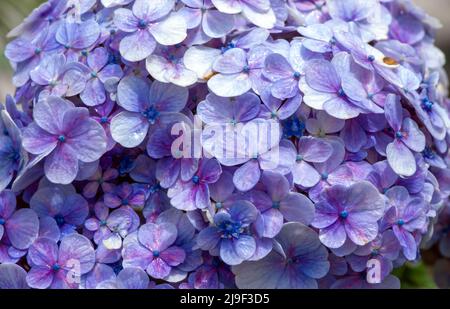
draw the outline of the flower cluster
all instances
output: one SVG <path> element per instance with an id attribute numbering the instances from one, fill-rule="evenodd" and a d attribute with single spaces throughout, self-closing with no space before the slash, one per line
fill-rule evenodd
<path id="1" fill-rule="evenodd" d="M 398 288 L 401 282 L 390 273 L 396 267 L 419 258 L 422 241 L 441 236 L 440 249 L 448 256 L 448 198 L 450 194 L 449 141 L 450 125 L 444 55 L 434 45 L 434 34 L 441 24 L 408 0 L 77 0 L 50 0 L 38 8 L 9 34 L 14 37 L 4 50 L 15 71 L 13 82 L 18 91 L 0 109 L 0 288 L 319 288 Z"/>

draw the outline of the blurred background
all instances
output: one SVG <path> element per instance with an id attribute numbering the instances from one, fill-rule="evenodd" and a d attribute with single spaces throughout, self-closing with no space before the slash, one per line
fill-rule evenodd
<path id="1" fill-rule="evenodd" d="M 17 25 L 36 7 L 46 1 L 42 0 L 0 0 L 0 48 L 1 52 L 0 57 L 0 101 L 4 101 L 6 94 L 13 94 L 14 88 L 11 84 L 12 69 L 3 54 L 4 48 L 8 41 L 6 35 L 13 27 Z M 423 262 L 416 264 L 409 264 L 399 269 L 395 269 L 395 275 L 401 278 L 403 288 L 437 288 L 433 276 L 433 266 L 436 261 L 432 251 L 423 253 Z M 438 34 L 436 45 L 442 49 L 450 60 L 450 0 L 415 0 L 415 2 L 427 11 L 431 15 L 439 18 L 443 26 Z M 447 62 L 447 71 L 450 72 L 450 66 Z"/>

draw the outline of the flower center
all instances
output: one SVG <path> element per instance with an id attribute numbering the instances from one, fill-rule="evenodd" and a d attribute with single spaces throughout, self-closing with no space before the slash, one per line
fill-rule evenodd
<path id="1" fill-rule="evenodd" d="M 52 270 L 56 272 L 60 270 L 61 268 L 61 266 L 57 263 L 56 263 L 52 266 Z"/>
<path id="2" fill-rule="evenodd" d="M 243 231 L 242 224 L 239 222 L 225 221 L 220 224 L 219 229 L 221 230 L 222 234 L 221 238 L 229 238 L 227 239 L 235 238 L 239 238 L 240 235 Z"/>
<path id="3" fill-rule="evenodd" d="M 216 206 L 217 209 L 219 209 L 223 208 L 223 206 L 222 202 L 216 202 L 215 206 Z"/>
<path id="4" fill-rule="evenodd" d="M 104 116 L 102 117 L 101 117 L 100 121 L 103 125 L 104 124 L 108 123 L 108 117 Z"/>
<path id="5" fill-rule="evenodd" d="M 149 108 L 144 112 L 143 111 L 143 116 L 150 122 L 148 123 L 154 124 L 157 118 L 158 118 L 160 114 L 153 106 Z"/>
<path id="6" fill-rule="evenodd" d="M 34 55 L 38 55 L 41 54 L 42 50 L 41 48 L 36 48 L 34 52 L 36 54 Z"/>
<path id="7" fill-rule="evenodd" d="M 375 56 L 371 55 L 369 55 L 367 59 L 371 62 L 375 61 Z"/>
<path id="8" fill-rule="evenodd" d="M 272 208 L 275 209 L 279 209 L 280 207 L 280 202 L 278 201 L 274 201 L 272 204 Z"/>
<path id="9" fill-rule="evenodd" d="M 146 29 L 148 25 L 148 22 L 142 19 L 140 20 L 139 20 L 138 24 L 138 28 L 142 30 Z"/>
<path id="10" fill-rule="evenodd" d="M 123 199 L 122 201 L 122 205 L 126 205 L 125 206 L 129 205 L 129 200 L 127 199 Z"/>
<path id="11" fill-rule="evenodd" d="M 295 79 L 299 79 L 301 76 L 300 72 L 296 72 L 298 71 L 294 72 L 293 76 L 294 76 Z"/>
<path id="12" fill-rule="evenodd" d="M 399 219 L 397 222 L 398 227 L 399 226 L 403 226 L 405 223 L 403 219 Z"/>
<path id="13" fill-rule="evenodd" d="M 371 252 L 371 256 L 374 257 L 379 255 L 379 250 L 377 249 L 373 249 Z"/>
<path id="14" fill-rule="evenodd" d="M 101 220 L 100 222 L 100 226 L 106 226 L 107 225 L 107 221 L 105 220 Z"/>
<path id="15" fill-rule="evenodd" d="M 63 135 L 61 135 L 58 137 L 58 141 L 62 143 L 64 143 L 66 141 L 66 137 Z"/>
<path id="16" fill-rule="evenodd" d="M 346 210 L 342 210 L 344 211 L 341 211 L 339 215 L 342 219 L 346 219 L 348 216 L 348 212 Z"/>
<path id="17" fill-rule="evenodd" d="M 422 153 L 425 158 L 430 159 L 434 159 L 435 157 L 435 155 L 433 151 L 430 147 L 427 146 Z"/>
<path id="18" fill-rule="evenodd" d="M 200 181 L 200 177 L 198 175 L 194 175 L 192 178 L 192 182 L 195 184 L 198 184 Z"/>
<path id="19" fill-rule="evenodd" d="M 157 250 L 155 250 L 151 253 L 153 253 L 153 257 L 157 258 L 158 257 L 160 256 L 160 252 Z"/>
<path id="20" fill-rule="evenodd" d="M 90 74 L 92 78 L 97 78 L 98 76 L 97 72 L 93 71 L 90 73 Z"/>
<path id="21" fill-rule="evenodd" d="M 395 134 L 395 137 L 398 139 L 402 139 L 403 137 L 403 133 L 401 131 L 397 131 Z"/>
<path id="22" fill-rule="evenodd" d="M 422 103 L 421 105 L 424 110 L 428 112 L 431 112 L 433 107 L 434 103 L 427 98 L 423 98 L 425 99 L 422 99 Z"/>
<path id="23" fill-rule="evenodd" d="M 250 71 L 250 67 L 247 65 L 244 66 L 242 71 L 245 73 L 249 73 Z"/>
<path id="24" fill-rule="evenodd" d="M 60 226 L 64 225 L 65 221 L 64 217 L 60 214 L 59 214 L 54 217 L 54 218 L 58 226 Z"/>
<path id="25" fill-rule="evenodd" d="M 321 176 L 322 180 L 327 180 L 329 175 L 326 173 L 322 173 Z"/>
<path id="26" fill-rule="evenodd" d="M 296 162 L 300 162 L 303 161 L 303 156 L 299 154 L 297 154 L 296 158 Z"/>
<path id="27" fill-rule="evenodd" d="M 338 91 L 338 96 L 343 97 L 345 96 L 345 93 L 343 89 L 341 87 Z"/>
<path id="28" fill-rule="evenodd" d="M 6 220 L 5 219 L 0 217 L 0 225 L 4 225 L 6 222 Z"/>

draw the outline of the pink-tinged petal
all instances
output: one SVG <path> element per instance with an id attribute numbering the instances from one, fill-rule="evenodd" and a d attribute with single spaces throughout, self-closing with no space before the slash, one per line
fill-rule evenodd
<path id="1" fill-rule="evenodd" d="M 345 224 L 345 230 L 349 238 L 356 244 L 361 246 L 365 245 L 374 239 L 375 239 L 378 234 L 378 225 L 377 223 L 358 220 L 350 217 L 351 215 L 347 218 L 347 222 Z"/>
<path id="2" fill-rule="evenodd" d="M 396 140 L 389 144 L 386 149 L 386 153 L 388 162 L 391 167 L 397 175 L 406 176 L 412 176 L 416 171 L 416 162 L 413 154 L 403 142 L 398 140 Z"/>
<path id="3" fill-rule="evenodd" d="M 329 226 L 320 230 L 319 234 L 319 238 L 322 243 L 329 248 L 338 248 L 342 246 L 344 244 L 347 237 L 346 235 L 346 231 L 344 226 L 340 221 L 336 221 L 336 222 Z"/>
<path id="4" fill-rule="evenodd" d="M 138 232 L 138 236 L 139 242 L 147 248 L 153 251 L 157 251 L 161 252 L 163 251 L 175 242 L 177 235 L 177 231 L 176 227 L 172 224 L 168 223 L 156 224 L 148 223 L 141 226 Z"/>
<path id="5" fill-rule="evenodd" d="M 261 176 L 261 171 L 259 167 L 259 162 L 256 160 L 250 160 L 240 167 L 234 172 L 233 178 L 233 182 L 238 190 L 243 191 L 247 191 L 253 188 L 258 182 Z"/>
<path id="6" fill-rule="evenodd" d="M 403 113 L 402 108 L 399 97 L 393 94 L 389 94 L 386 99 L 385 106 L 384 105 L 385 111 L 385 115 L 388 122 L 391 127 L 396 131 L 400 130 L 402 124 L 403 118 Z"/>
<path id="7" fill-rule="evenodd" d="M 26 127 L 23 132 L 23 147 L 29 152 L 36 155 L 44 153 L 49 153 L 54 150 L 57 145 L 57 140 L 55 136 L 50 134 L 42 129 L 35 123 L 33 122 Z"/>
<path id="8" fill-rule="evenodd" d="M 306 83 L 312 88 L 317 91 L 328 93 L 336 93 L 340 88 L 340 79 L 335 69 L 331 63 L 327 61 L 318 59 L 309 61 L 305 70 L 306 79 Z"/>
<path id="9" fill-rule="evenodd" d="M 308 225 L 313 221 L 315 212 L 314 204 L 305 196 L 299 193 L 294 192 L 287 195 L 280 203 L 280 210 L 284 217 L 288 221 L 293 221 L 302 223 Z"/>
<path id="10" fill-rule="evenodd" d="M 64 116 L 67 111 L 71 110 L 75 106 L 71 102 L 58 97 L 51 96 L 43 100 L 39 101 L 34 107 L 33 112 L 33 117 L 37 124 L 43 129 L 52 134 L 60 134 L 63 128 L 64 124 Z"/>
<path id="11" fill-rule="evenodd" d="M 403 120 L 402 131 L 406 133 L 407 135 L 406 137 L 402 139 L 403 142 L 407 147 L 416 152 L 420 152 L 424 150 L 426 144 L 425 137 L 425 136 L 416 123 L 410 118 L 406 118 Z"/>
<path id="12" fill-rule="evenodd" d="M 170 266 L 177 266 L 184 262 L 184 261 L 186 257 L 185 251 L 181 248 L 180 247 L 172 246 L 160 253 L 160 258 Z"/>
<path id="13" fill-rule="evenodd" d="M 94 198 L 97 193 L 99 187 L 99 183 L 96 181 L 92 181 L 94 182 L 90 182 L 83 187 L 83 196 L 85 196 L 87 198 Z"/>
<path id="14" fill-rule="evenodd" d="M 137 239 L 127 242 L 128 237 L 135 237 L 134 235 L 130 235 L 125 239 L 122 251 L 123 261 L 123 268 L 132 267 L 138 267 L 144 270 L 148 267 L 153 258 L 152 252 L 140 244 Z"/>
<path id="15" fill-rule="evenodd" d="M 169 157 L 167 158 L 163 158 L 158 160 L 156 170 L 156 178 L 160 181 L 160 185 L 164 188 L 168 188 L 172 186 L 177 180 L 179 176 L 180 170 L 179 161 Z"/>
<path id="16" fill-rule="evenodd" d="M 303 160 L 310 162 L 319 163 L 324 162 L 330 158 L 333 152 L 333 147 L 328 143 L 322 139 L 311 137 L 302 137 L 299 141 L 298 146 L 298 150 L 299 154 Z"/>
<path id="17" fill-rule="evenodd" d="M 46 267 L 32 267 L 28 273 L 26 279 L 26 280 L 28 284 L 31 288 L 41 289 L 45 289 L 49 287 L 51 285 L 54 278 L 54 274 L 52 270 Z"/>
<path id="18" fill-rule="evenodd" d="M 220 38 L 224 36 L 228 33 L 234 28 L 235 18 L 233 15 L 225 14 L 221 12 L 214 10 L 207 10 L 204 14 L 202 22 L 203 31 L 211 38 Z"/>
<path id="19" fill-rule="evenodd" d="M 196 28 L 201 24 L 202 20 L 203 13 L 202 10 L 194 6 L 188 6 L 182 7 L 178 12 L 179 16 L 183 17 L 186 21 L 187 29 L 192 29 Z"/>
<path id="20" fill-rule="evenodd" d="M 201 160 L 199 165 L 199 169 L 197 173 L 201 180 L 202 181 L 206 183 L 215 183 L 219 178 L 222 172 L 222 170 L 221 166 L 217 160 L 215 159 L 204 159 L 202 160 Z"/>
<path id="21" fill-rule="evenodd" d="M 269 195 L 272 200 L 279 202 L 286 197 L 289 192 L 290 186 L 288 180 L 281 174 L 276 172 L 268 171 L 264 171 L 264 172 L 261 178 L 263 184 L 264 184 Z"/>
<path id="22" fill-rule="evenodd" d="M 6 219 L 10 217 L 14 212 L 16 208 L 16 197 L 14 193 L 12 191 L 8 190 L 3 190 L 5 191 L 0 192 L 0 216 L 4 219 Z"/>
<path id="23" fill-rule="evenodd" d="M 150 55 L 151 55 L 156 47 L 156 43 L 154 39 L 150 33 L 146 30 L 138 30 L 138 31 L 125 37 L 121 40 L 119 49 L 122 56 L 128 61 L 135 62 L 143 60 Z"/>
<path id="24" fill-rule="evenodd" d="M 58 247 L 56 242 L 51 240 L 47 238 L 40 238 L 36 240 L 32 246 L 30 246 L 28 254 L 28 258 L 33 266 L 36 266 L 50 268 L 57 262 L 58 254 Z"/>
<path id="25" fill-rule="evenodd" d="M 69 184 L 76 178 L 78 171 L 79 167 L 78 160 L 75 153 L 72 150 L 70 146 L 64 144 L 58 146 L 46 159 L 44 165 L 45 175 L 50 181 L 54 183 L 65 184 Z"/>
<path id="26" fill-rule="evenodd" d="M 77 194 L 72 194 L 67 196 L 64 202 L 64 204 L 60 212 L 60 214 L 64 217 L 66 222 L 70 224 L 78 226 L 82 224 L 88 215 L 89 213 L 89 206 L 87 202 L 81 195 Z"/>
<path id="27" fill-rule="evenodd" d="M 182 42 L 187 36 L 187 26 L 185 20 L 175 15 L 172 15 L 167 18 L 153 25 L 149 30 L 152 35 L 157 42 L 162 45 L 174 45 Z"/>
<path id="28" fill-rule="evenodd" d="M 63 267 L 65 267 L 68 269 L 74 269 L 76 270 L 79 266 L 80 275 L 86 274 L 94 267 L 95 263 L 95 252 L 90 240 L 84 236 L 75 233 L 64 237 L 60 243 L 58 263 Z"/>
<path id="29" fill-rule="evenodd" d="M 147 273 L 152 277 L 156 279 L 162 279 L 169 275 L 171 268 L 162 258 L 154 258 L 150 264 L 147 269 Z"/>
<path id="30" fill-rule="evenodd" d="M 170 201 L 171 205 L 178 209 L 188 211 L 195 210 L 197 209 L 196 205 L 195 196 L 196 191 L 191 187 L 187 187 L 189 188 L 182 189 L 173 196 Z"/>
<path id="31" fill-rule="evenodd" d="M 149 123 L 144 119 L 139 114 L 131 112 L 123 111 L 118 114 L 112 119 L 111 124 L 111 134 L 114 140 L 123 146 L 128 148 L 132 148 L 137 146 L 142 143 L 146 136 L 148 132 L 149 127 Z"/>
<path id="32" fill-rule="evenodd" d="M 195 193 L 195 204 L 196 208 L 203 209 L 210 207 L 211 203 L 210 199 L 210 195 L 208 185 L 204 184 L 200 184 L 202 185 L 198 185 L 198 186 Z"/>
<path id="33" fill-rule="evenodd" d="M 20 209 L 14 213 L 12 217 L 7 221 L 5 226 L 8 237 L 12 245 L 18 249 L 22 250 L 26 249 L 37 239 L 39 231 L 39 221 L 38 217 L 34 211 L 30 209 Z"/>
<path id="34" fill-rule="evenodd" d="M 265 237 L 272 238 L 276 236 L 280 231 L 282 227 L 283 223 L 283 216 L 281 212 L 279 210 L 275 209 L 270 209 L 262 213 L 262 218 L 264 225 L 264 232 L 262 236 Z"/>

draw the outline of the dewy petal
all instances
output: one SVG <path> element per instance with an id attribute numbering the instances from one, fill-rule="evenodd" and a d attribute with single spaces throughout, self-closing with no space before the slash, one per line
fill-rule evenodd
<path id="1" fill-rule="evenodd" d="M 182 42 L 186 38 L 187 34 L 187 28 L 185 20 L 175 15 L 170 15 L 169 17 L 151 26 L 149 30 L 152 35 L 157 42 L 162 45 L 174 45 Z"/>
<path id="2" fill-rule="evenodd" d="M 150 55 L 151 55 L 156 47 L 156 42 L 152 35 L 146 30 L 139 30 L 123 38 L 120 43 L 120 53 L 127 61 L 135 62 L 143 60 Z"/>
<path id="3" fill-rule="evenodd" d="M 405 176 L 412 176 L 416 171 L 416 162 L 413 153 L 408 148 L 402 141 L 395 140 L 395 141 L 389 144 L 386 149 L 386 153 L 388 162 L 391 167 L 398 175 Z"/>
<path id="4" fill-rule="evenodd" d="M 320 181 L 321 177 L 319 173 L 317 172 L 315 168 L 308 163 L 304 161 L 301 161 L 301 162 L 294 163 L 296 164 L 292 167 L 292 173 L 294 178 L 294 183 L 302 186 L 308 188 L 310 188 L 314 186 Z"/>
<path id="5" fill-rule="evenodd" d="M 132 148 L 140 145 L 145 138 L 148 132 L 149 127 L 149 123 L 139 114 L 131 112 L 123 111 L 115 116 L 111 121 L 111 134 L 114 140 L 123 146 L 128 148 Z"/>
<path id="6" fill-rule="evenodd" d="M 63 267 L 67 269 L 73 269 L 74 272 L 79 271 L 79 276 L 87 273 L 94 267 L 95 263 L 95 252 L 90 240 L 84 236 L 79 234 L 73 233 L 63 238 L 60 244 L 59 253 L 58 263 Z"/>
<path id="7" fill-rule="evenodd" d="M 158 257 L 158 258 L 153 259 L 148 268 L 147 269 L 147 273 L 152 277 L 158 279 L 162 279 L 166 277 L 170 274 L 171 268 L 163 259 Z"/>
<path id="8" fill-rule="evenodd" d="M 15 264 L 9 263 L 5 263 L 0 265 L 0 289 L 27 289 L 29 288 L 27 284 L 26 279 L 27 272 L 21 267 Z"/>
<path id="9" fill-rule="evenodd" d="M 28 256 L 30 263 L 31 261 L 31 266 L 50 267 L 57 262 L 58 254 L 58 247 L 56 242 L 51 240 L 47 238 L 41 238 L 37 239 L 31 247 L 30 245 Z"/>
<path id="10" fill-rule="evenodd" d="M 48 288 L 51 284 L 54 278 L 54 274 L 52 270 L 46 267 L 32 267 L 28 273 L 26 279 L 28 285 L 33 288 L 40 289 L 44 289 Z"/>
<path id="11" fill-rule="evenodd" d="M 227 51 L 222 55 L 217 58 L 213 65 L 214 71 L 225 74 L 233 74 L 242 72 L 243 68 L 247 65 L 247 57 L 246 52 L 242 49 L 238 48 L 234 48 Z"/>

